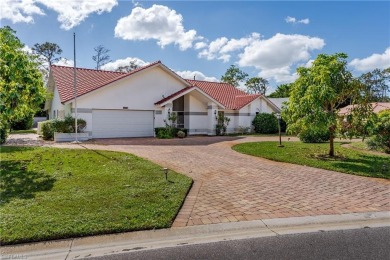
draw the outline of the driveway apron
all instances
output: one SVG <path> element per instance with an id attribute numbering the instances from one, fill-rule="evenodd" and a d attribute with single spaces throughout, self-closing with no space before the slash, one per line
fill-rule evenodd
<path id="1" fill-rule="evenodd" d="M 114 145 L 108 140 L 101 140 L 94 144 L 83 144 L 87 148 L 121 151 L 128 152 L 150 160 L 160 165 L 184 174 L 194 179 L 194 184 L 173 225 L 175 227 L 239 221 L 307 216 L 386 211 L 390 211 L 390 181 L 383 179 L 368 178 L 292 164 L 276 162 L 235 152 L 231 148 L 234 144 L 245 142 L 278 140 L 272 137 L 249 137 L 241 139 L 230 139 L 220 142 L 195 143 L 191 145 L 189 137 L 186 144 L 164 145 L 152 143 L 146 145 L 129 143 L 125 141 L 116 140 Z M 193 139 L 194 142 L 201 139 Z"/>

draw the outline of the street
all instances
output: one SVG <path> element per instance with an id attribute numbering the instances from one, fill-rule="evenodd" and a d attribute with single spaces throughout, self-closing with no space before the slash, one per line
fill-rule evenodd
<path id="1" fill-rule="evenodd" d="M 113 255 L 87 259 L 105 260 L 146 259 L 257 259 L 390 259 L 390 227 L 384 227 L 382 228 L 368 228 L 349 230 L 332 231 L 286 235 L 281 235 L 274 237 L 267 237 L 209 243 L 193 245 L 184 245 L 171 248 L 166 248 L 151 250 L 137 251 L 137 249 L 127 250 L 122 254 Z"/>

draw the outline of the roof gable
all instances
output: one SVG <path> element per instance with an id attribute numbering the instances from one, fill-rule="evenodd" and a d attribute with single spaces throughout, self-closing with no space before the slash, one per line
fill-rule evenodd
<path id="1" fill-rule="evenodd" d="M 186 80 L 194 86 L 196 86 L 210 96 L 220 103 L 224 105 L 226 109 L 231 109 L 235 110 L 243 107 L 262 95 L 258 94 L 253 94 L 255 95 L 248 94 L 230 84 L 221 82 L 213 82 L 194 80 Z"/>
<path id="2" fill-rule="evenodd" d="M 117 72 L 80 68 L 76 68 L 77 82 L 77 97 L 79 97 L 108 85 L 112 83 L 153 67 L 160 66 L 163 70 L 171 75 L 184 84 L 189 86 L 191 85 L 159 61 L 158 61 L 134 70 L 128 73 L 122 72 Z M 74 67 L 68 67 L 53 65 L 51 68 L 51 72 L 60 95 L 61 102 L 65 103 L 74 99 Z"/>

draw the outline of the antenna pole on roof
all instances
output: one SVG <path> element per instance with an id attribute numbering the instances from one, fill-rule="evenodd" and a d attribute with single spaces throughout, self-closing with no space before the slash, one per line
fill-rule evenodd
<path id="1" fill-rule="evenodd" d="M 78 115 L 77 106 L 77 78 L 76 61 L 76 36 L 74 32 L 73 36 L 74 44 L 74 94 L 75 112 L 75 141 L 72 143 L 80 143 L 78 140 L 78 131 L 77 126 L 78 124 L 77 119 Z"/>

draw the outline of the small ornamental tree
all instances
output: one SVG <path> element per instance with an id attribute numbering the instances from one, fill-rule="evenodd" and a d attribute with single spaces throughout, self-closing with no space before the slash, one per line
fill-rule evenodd
<path id="1" fill-rule="evenodd" d="M 288 126 L 287 131 L 296 134 L 306 131 L 312 127 L 319 131 L 324 132 L 328 131 L 330 144 L 329 149 L 329 156 L 334 157 L 334 139 L 338 130 L 338 116 L 339 106 L 349 99 L 355 106 L 351 114 L 353 119 L 362 122 L 371 115 L 370 107 L 364 91 L 364 85 L 357 80 L 353 78 L 352 74 L 347 69 L 347 55 L 343 53 L 339 53 L 332 55 L 320 54 L 313 63 L 312 67 L 309 68 L 301 67 L 297 69 L 298 78 L 294 83 L 291 90 L 288 107 L 283 109 L 282 114 Z M 350 125 L 358 125 L 354 123 Z"/>
<path id="2" fill-rule="evenodd" d="M 6 25 L 5 27 L 0 28 L 0 129 L 2 136 L 6 136 L 11 122 L 19 121 L 29 115 L 34 114 L 45 99 L 45 90 L 41 73 L 38 68 L 39 66 L 35 56 L 28 54 L 22 50 L 23 45 L 15 35 L 16 32 Z M 6 140 L 3 137 L 1 141 Z"/>
<path id="3" fill-rule="evenodd" d="M 378 118 L 373 130 L 374 134 L 374 135 L 367 143 L 370 148 L 376 148 L 383 149 L 385 152 L 390 154 L 390 110 L 386 110 L 379 113 Z"/>

